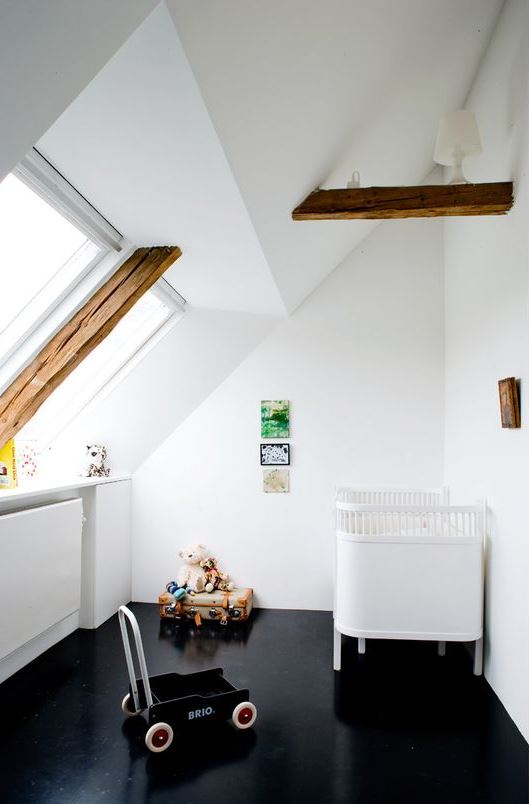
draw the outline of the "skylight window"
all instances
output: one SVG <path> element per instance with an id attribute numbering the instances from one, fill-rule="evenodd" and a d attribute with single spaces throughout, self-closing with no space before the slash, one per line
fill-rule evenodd
<path id="1" fill-rule="evenodd" d="M 33 149 L 0 184 L 0 243 L 2 250 L 0 273 L 0 392 L 4 391 L 21 371 L 112 274 L 134 248 L 39 152 Z M 162 278 L 135 304 L 112 331 L 54 391 L 16 437 L 37 439 L 37 448 L 44 449 L 89 403 L 110 391 L 183 313 L 185 300 Z"/>
<path id="2" fill-rule="evenodd" d="M 0 184 L 0 241 L 2 249 L 2 266 L 0 276 L 0 296 L 2 303 L 0 318 L 0 341 L 2 354 L 6 356 L 18 342 L 44 314 L 86 270 L 100 254 L 101 249 L 82 232 L 15 176 L 10 174 Z"/>
<path id="3" fill-rule="evenodd" d="M 109 334 L 61 384 L 51 395 L 28 423 L 19 433 L 19 438 L 35 440 L 39 451 L 43 450 L 57 434 L 91 402 L 112 390 L 137 363 L 152 344 L 153 337 L 158 333 L 163 334 L 166 324 L 175 322 L 182 312 L 181 306 L 176 317 L 175 302 L 155 287 L 140 299 Z"/>
<path id="4" fill-rule="evenodd" d="M 0 220 L 3 258 L 7 269 L 2 278 L 2 294 L 12 313 L 17 314 L 30 299 L 36 290 L 40 290 L 79 248 L 87 242 L 87 237 L 66 220 L 13 175 L 8 175 L 0 184 Z"/>

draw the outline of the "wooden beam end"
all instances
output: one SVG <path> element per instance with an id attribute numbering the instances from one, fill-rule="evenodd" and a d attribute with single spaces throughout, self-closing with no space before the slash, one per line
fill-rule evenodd
<path id="1" fill-rule="evenodd" d="M 425 185 L 402 187 L 385 187 L 345 188 L 313 191 L 292 213 L 292 219 L 296 221 L 311 220 L 394 219 L 401 218 L 506 214 L 513 206 L 513 183 L 509 182 L 451 185 Z"/>

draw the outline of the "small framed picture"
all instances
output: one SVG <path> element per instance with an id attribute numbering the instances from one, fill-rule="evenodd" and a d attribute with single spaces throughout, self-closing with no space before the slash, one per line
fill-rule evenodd
<path id="1" fill-rule="evenodd" d="M 266 493 L 289 493 L 289 469 L 283 468 L 265 468 L 263 471 L 263 491 Z"/>
<path id="2" fill-rule="evenodd" d="M 501 418 L 502 428 L 518 428 L 521 426 L 520 415 L 520 409 L 517 383 L 515 377 L 510 377 L 498 381 Z"/>
<path id="3" fill-rule="evenodd" d="M 290 438 L 290 409 L 288 400 L 261 400 L 261 438 Z"/>
<path id="4" fill-rule="evenodd" d="M 260 464 L 265 466 L 290 465 L 290 443 L 260 443 Z"/>

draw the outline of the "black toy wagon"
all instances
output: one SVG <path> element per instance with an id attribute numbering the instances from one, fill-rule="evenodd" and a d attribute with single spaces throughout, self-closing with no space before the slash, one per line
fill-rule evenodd
<path id="1" fill-rule="evenodd" d="M 133 613 L 125 605 L 119 608 L 119 620 L 130 682 L 129 691 L 122 701 L 123 712 L 129 716 L 141 715 L 147 710 L 149 727 L 145 737 L 146 746 L 154 753 L 163 752 L 171 745 L 175 732 L 183 731 L 189 724 L 199 722 L 207 723 L 213 720 L 231 719 L 237 729 L 247 729 L 254 724 L 257 714 L 256 706 L 248 700 L 249 690 L 237 689 L 225 679 L 221 668 L 184 675 L 171 673 L 148 677 L 139 625 Z M 127 618 L 134 636 L 141 677 L 137 680 L 127 627 Z"/>

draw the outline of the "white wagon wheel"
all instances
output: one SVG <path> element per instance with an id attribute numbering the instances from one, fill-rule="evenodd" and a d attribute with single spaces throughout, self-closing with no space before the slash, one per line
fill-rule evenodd
<path id="1" fill-rule="evenodd" d="M 247 701 L 238 704 L 234 709 L 232 715 L 232 720 L 237 729 L 246 729 L 251 727 L 255 722 L 257 715 L 257 709 L 253 703 Z"/>
<path id="2" fill-rule="evenodd" d="M 121 707 L 123 712 L 129 717 L 133 717 L 141 714 L 145 710 L 138 710 L 136 711 L 133 707 L 133 702 L 131 698 L 130 693 L 127 693 L 122 701 Z"/>
<path id="3" fill-rule="evenodd" d="M 152 725 L 148 730 L 145 736 L 145 742 L 148 749 L 154 753 L 158 753 L 166 750 L 172 743 L 174 734 L 171 726 L 166 723 L 160 722 Z"/>

